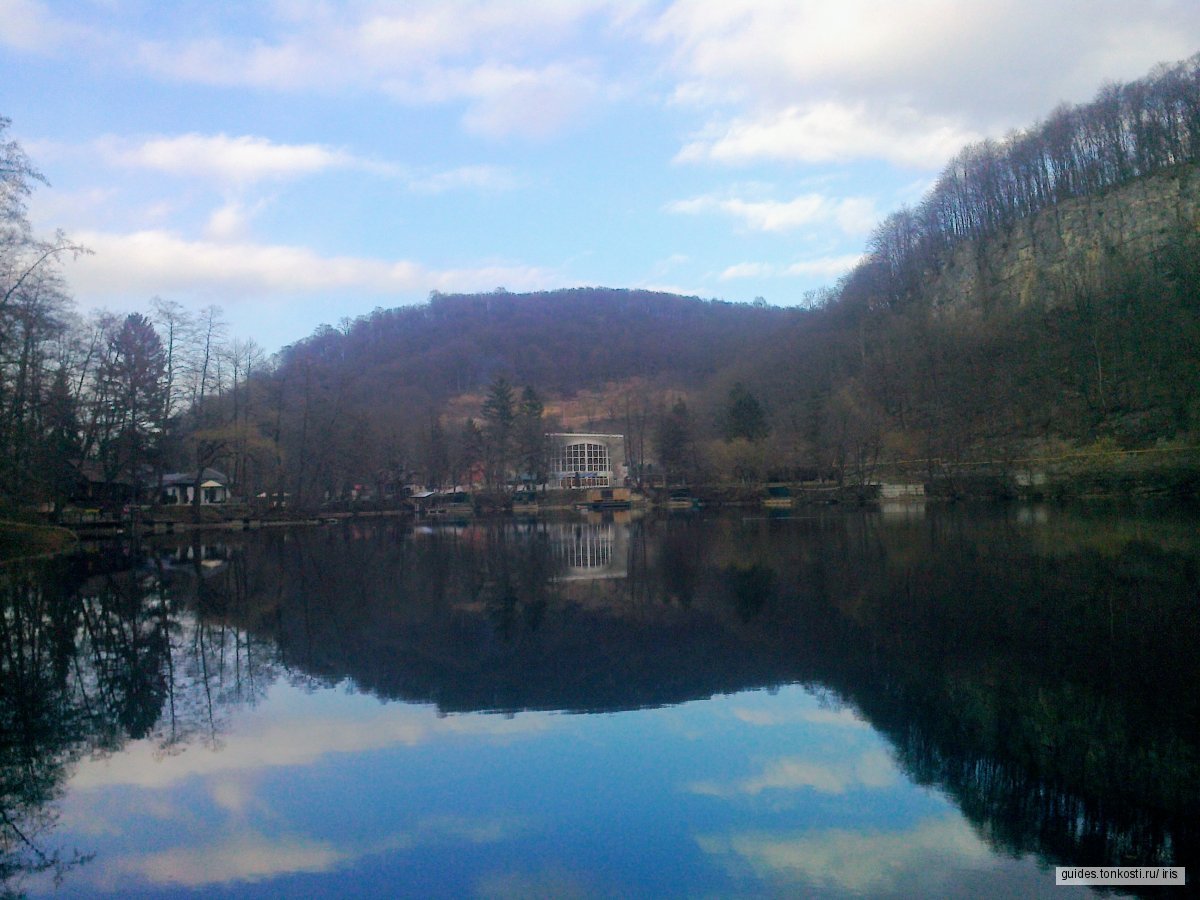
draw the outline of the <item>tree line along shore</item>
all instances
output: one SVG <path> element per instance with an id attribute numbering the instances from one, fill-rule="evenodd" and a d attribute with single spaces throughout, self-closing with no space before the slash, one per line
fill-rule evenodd
<path id="1" fill-rule="evenodd" d="M 610 288 L 468 295 L 432 293 L 427 302 L 343 320 L 271 355 L 251 339 L 231 337 L 218 307 L 190 311 L 171 299 L 149 298 L 144 314 L 77 313 L 62 269 L 67 258 L 88 251 L 65 235 L 39 236 L 26 218 L 26 201 L 45 179 L 0 121 L 0 514 L 55 522 L 81 503 L 81 470 L 106 483 L 127 485 L 132 505 L 159 507 L 166 473 L 220 469 L 243 499 L 286 497 L 294 509 L 316 510 L 365 496 L 396 501 L 413 489 L 544 487 L 546 432 L 623 433 L 634 486 L 700 486 L 717 498 L 767 484 L 830 483 L 859 494 L 884 481 L 919 485 L 933 497 L 1139 495 L 1195 498 L 1200 407 L 1200 56 L 1107 87 L 1089 104 L 1063 107 L 1024 131 L 967 147 L 952 159 L 921 202 L 888 215 L 872 235 L 861 263 L 836 284 L 778 307 Z"/>

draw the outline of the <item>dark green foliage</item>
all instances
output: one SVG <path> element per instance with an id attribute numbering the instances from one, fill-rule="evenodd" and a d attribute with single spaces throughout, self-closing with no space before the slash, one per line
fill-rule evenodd
<path id="1" fill-rule="evenodd" d="M 512 387 L 502 375 L 492 383 L 482 409 L 484 423 L 483 434 L 488 483 L 493 486 L 504 487 L 512 455 L 513 431 L 516 415 Z"/>
<path id="2" fill-rule="evenodd" d="M 772 432 L 765 413 L 757 398 L 739 381 L 730 390 L 724 412 L 721 430 L 726 442 L 738 439 L 744 439 L 753 443 L 764 439 Z"/>
<path id="3" fill-rule="evenodd" d="M 660 415 L 654 437 L 655 450 L 664 475 L 669 482 L 684 480 L 695 470 L 695 437 L 692 417 L 684 400 L 678 399 L 669 410 L 663 410 Z"/>
<path id="4" fill-rule="evenodd" d="M 502 375 L 494 381 L 490 387 L 482 411 L 489 435 L 495 440 L 507 440 L 515 418 L 513 388 Z"/>
<path id="5" fill-rule="evenodd" d="M 106 438 L 100 449 L 108 474 L 113 478 L 124 476 L 137 481 L 144 466 L 151 462 L 157 449 L 157 440 L 161 430 L 161 416 L 165 405 L 163 400 L 165 359 L 162 343 L 149 320 L 140 314 L 134 313 L 128 316 L 111 341 L 109 357 L 101 375 L 106 401 L 105 419 L 107 427 Z"/>
<path id="6" fill-rule="evenodd" d="M 549 473 L 549 448 L 544 420 L 544 404 L 534 388 L 527 385 L 522 392 L 516 415 L 514 431 L 514 445 L 517 473 L 520 480 L 528 485 L 545 484 Z"/>

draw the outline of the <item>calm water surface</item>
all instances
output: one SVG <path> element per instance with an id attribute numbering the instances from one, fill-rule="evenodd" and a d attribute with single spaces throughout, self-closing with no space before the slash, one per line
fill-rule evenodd
<path id="1" fill-rule="evenodd" d="M 757 514 L 501 522 L 421 528 L 388 521 L 301 530 L 209 535 L 0 570 L 0 872 L 4 891 L 35 896 L 588 896 L 1071 896 L 1085 892 L 1054 886 L 1053 865 L 1185 865 L 1196 878 L 1200 788 L 1200 519 L 1194 515 L 1034 509 L 914 509 L 769 518 Z"/>

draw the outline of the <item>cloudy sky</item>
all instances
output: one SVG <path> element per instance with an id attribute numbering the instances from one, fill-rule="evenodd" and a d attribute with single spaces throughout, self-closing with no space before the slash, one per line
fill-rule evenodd
<path id="1" fill-rule="evenodd" d="M 432 291 L 519 290 L 585 285 L 653 288 L 732 300 L 793 305 L 852 266 L 874 224 L 896 206 L 918 199 L 947 160 L 964 143 L 1034 123 L 1061 102 L 1086 102 L 1105 81 L 1130 80 L 1200 50 L 1200 5 L 1193 0 L 686 0 L 655 2 L 589 0 L 223 3 L 212 0 L 0 0 L 0 113 L 53 186 L 39 190 L 30 210 L 39 229 L 63 228 L 95 252 L 66 269 L 81 309 L 147 310 L 152 296 L 223 308 L 234 333 L 274 350 L 325 323 L 423 299 Z"/>

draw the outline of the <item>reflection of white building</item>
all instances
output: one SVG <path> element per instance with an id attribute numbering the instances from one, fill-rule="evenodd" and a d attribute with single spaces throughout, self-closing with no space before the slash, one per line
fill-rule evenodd
<path id="1" fill-rule="evenodd" d="M 168 550 L 160 558 L 165 567 L 170 569 L 195 570 L 205 578 L 225 568 L 231 555 L 229 548 L 225 543 L 205 544 L 181 544 Z"/>
<path id="2" fill-rule="evenodd" d="M 628 526 L 611 521 L 598 522 L 554 523 L 549 529 L 554 555 L 563 568 L 562 573 L 558 580 L 569 581 L 603 578 L 625 578 L 628 573 Z"/>
<path id="3" fill-rule="evenodd" d="M 557 433 L 547 435 L 550 443 L 550 475 L 548 483 L 549 488 L 607 487 L 624 485 L 628 474 L 626 463 L 624 435 L 615 434 L 572 434 Z"/>

